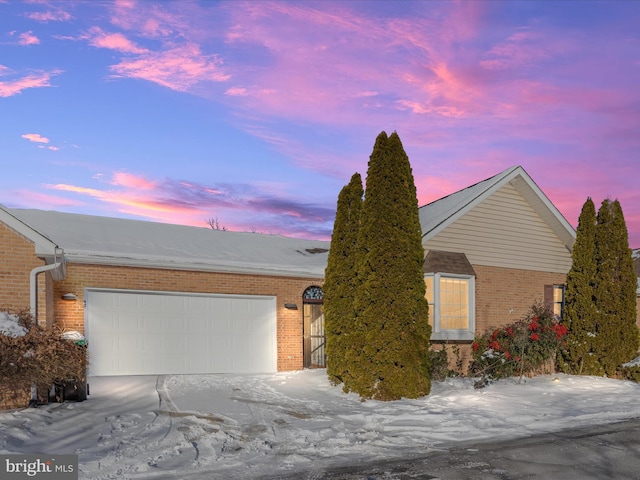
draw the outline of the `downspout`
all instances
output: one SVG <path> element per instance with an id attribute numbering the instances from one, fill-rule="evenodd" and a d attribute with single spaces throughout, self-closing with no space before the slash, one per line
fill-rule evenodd
<path id="1" fill-rule="evenodd" d="M 65 262 L 63 249 L 55 246 L 54 255 L 54 263 L 34 268 L 30 273 L 30 312 L 34 320 L 37 322 L 37 275 L 43 272 L 59 269 L 63 270 L 59 279 L 64 278 L 64 268 Z"/>
<path id="2" fill-rule="evenodd" d="M 54 253 L 54 263 L 34 268 L 30 273 L 30 310 L 33 320 L 37 322 L 37 275 L 46 271 L 54 271 L 58 269 L 61 269 L 60 279 L 64 277 L 64 266 L 65 262 L 63 249 L 55 246 Z M 37 390 L 37 386 L 32 382 L 31 391 L 31 399 L 29 405 L 32 406 L 37 406 L 38 401 Z M 58 259 L 58 254 L 61 257 Z"/>

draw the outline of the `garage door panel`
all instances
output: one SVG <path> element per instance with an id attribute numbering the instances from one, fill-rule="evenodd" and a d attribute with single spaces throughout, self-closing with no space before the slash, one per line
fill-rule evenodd
<path id="1" fill-rule="evenodd" d="M 251 373 L 276 371 L 276 318 L 274 297 L 249 296 L 174 294 L 143 292 L 87 290 L 86 328 L 90 360 L 90 375 L 210 373 Z"/>

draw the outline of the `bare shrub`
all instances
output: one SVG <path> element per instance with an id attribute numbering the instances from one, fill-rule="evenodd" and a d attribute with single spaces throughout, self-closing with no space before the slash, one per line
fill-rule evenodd
<path id="1" fill-rule="evenodd" d="M 61 338 L 62 331 L 58 328 L 44 329 L 33 322 L 30 314 L 23 309 L 12 313 L 18 316 L 19 323 L 28 329 L 23 336 L 9 336 L 0 334 L 0 383 L 5 390 L 18 392 L 36 385 L 45 387 L 50 386 L 55 382 L 67 379 L 75 379 L 80 380 L 86 377 L 87 354 L 85 348 L 69 340 Z"/>

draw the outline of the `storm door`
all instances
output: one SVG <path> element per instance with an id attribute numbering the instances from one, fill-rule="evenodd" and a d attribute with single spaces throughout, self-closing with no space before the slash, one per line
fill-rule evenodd
<path id="1" fill-rule="evenodd" d="M 326 368 L 325 347 L 324 314 L 323 303 L 323 292 L 321 288 L 316 286 L 311 286 L 304 291 L 303 298 L 303 342 L 304 364 L 304 368 Z"/>

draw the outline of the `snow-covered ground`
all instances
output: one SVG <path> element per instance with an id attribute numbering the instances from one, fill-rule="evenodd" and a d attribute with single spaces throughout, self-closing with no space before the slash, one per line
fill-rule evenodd
<path id="1" fill-rule="evenodd" d="M 390 402 L 362 401 L 354 394 L 347 395 L 329 383 L 324 370 L 306 370 L 264 375 L 218 375 L 118 377 L 90 378 L 91 394 L 87 402 L 58 404 L 0 413 L 0 453 L 78 453 L 81 479 L 233 479 L 274 478 L 300 471 L 300 478 L 314 478 L 326 468 L 423 454 L 463 441 L 511 438 L 621 420 L 640 416 L 640 384 L 597 377 L 577 377 L 564 375 L 542 376 L 518 384 L 518 378 L 500 381 L 480 390 L 473 389 L 473 379 L 453 379 L 434 384 L 430 395 L 421 399 Z"/>

